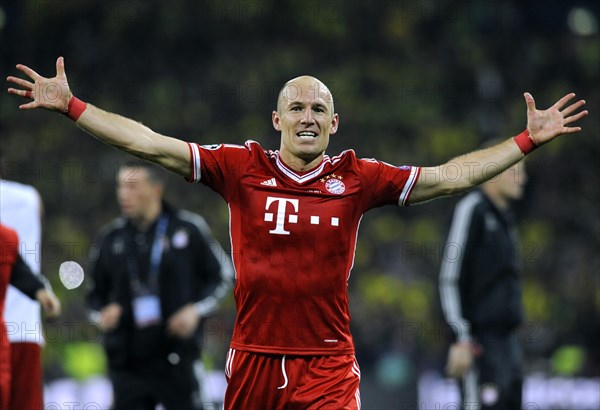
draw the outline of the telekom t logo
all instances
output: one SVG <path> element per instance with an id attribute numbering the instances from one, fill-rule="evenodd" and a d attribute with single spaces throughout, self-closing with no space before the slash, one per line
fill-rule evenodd
<path id="1" fill-rule="evenodd" d="M 286 215 L 287 203 L 291 204 L 293 208 L 293 212 L 298 212 L 299 199 L 272 197 L 268 196 L 267 199 L 265 209 L 268 211 L 272 204 L 275 202 L 277 203 L 277 216 L 275 229 L 270 230 L 269 233 L 283 235 L 288 235 L 291 233 L 285 230 L 284 226 Z M 288 223 L 298 223 L 298 214 L 288 214 Z M 264 220 L 267 222 L 272 222 L 274 217 L 273 212 L 265 212 Z"/>
<path id="2" fill-rule="evenodd" d="M 276 216 L 277 214 L 275 229 L 270 229 L 269 234 L 290 235 L 289 231 L 285 230 L 286 217 L 287 215 L 287 223 L 294 224 L 298 223 L 299 200 L 286 198 L 272 197 L 268 196 L 266 202 L 265 210 L 269 211 L 273 203 L 277 203 L 276 208 Z M 310 215 L 310 225 L 319 225 L 324 224 L 336 228 L 340 226 L 340 218 L 336 216 L 331 216 L 326 218 L 316 215 Z M 274 212 L 265 212 L 264 219 L 265 222 L 273 222 L 274 218 Z M 288 204 L 290 204 L 292 208 L 291 212 L 287 214 Z"/>

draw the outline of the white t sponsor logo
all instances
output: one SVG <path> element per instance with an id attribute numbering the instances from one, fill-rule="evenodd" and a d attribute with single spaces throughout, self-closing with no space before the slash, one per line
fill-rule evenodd
<path id="1" fill-rule="evenodd" d="M 299 200 L 295 199 L 272 197 L 269 196 L 266 203 L 265 210 L 268 210 L 274 202 L 277 202 L 276 221 L 275 229 L 270 230 L 269 233 L 283 235 L 288 235 L 291 233 L 283 228 L 286 221 L 286 215 L 288 218 L 287 223 L 298 223 L 298 214 L 297 216 Z M 274 218 L 274 214 L 271 212 L 265 212 L 265 222 L 272 222 Z M 291 204 L 295 213 L 291 214 L 286 214 L 287 204 Z"/>
<path id="2" fill-rule="evenodd" d="M 268 196 L 266 202 L 264 218 L 264 222 L 275 222 L 275 228 L 270 230 L 268 233 L 282 235 L 290 235 L 290 231 L 285 229 L 285 224 L 298 224 L 298 218 L 299 200 L 295 199 L 274 197 Z M 310 218 L 310 224 L 313 225 L 328 224 L 333 227 L 337 227 L 340 225 L 340 221 L 338 217 L 329 217 L 323 218 L 319 216 L 313 215 Z M 268 212 L 275 202 L 277 203 L 276 212 Z M 291 212 L 288 212 L 288 204 L 291 204 L 292 208 Z"/>

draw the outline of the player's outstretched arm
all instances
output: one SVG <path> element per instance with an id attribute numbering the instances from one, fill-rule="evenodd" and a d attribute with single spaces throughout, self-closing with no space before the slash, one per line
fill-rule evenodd
<path id="1" fill-rule="evenodd" d="M 52 78 L 45 78 L 27 66 L 18 64 L 16 68 L 29 77 L 29 80 L 11 76 L 7 77 L 7 81 L 19 87 L 7 89 L 9 93 L 32 100 L 19 106 L 23 110 L 41 108 L 70 115 L 79 127 L 101 141 L 141 158 L 154 162 L 174 172 L 187 177 L 190 171 L 188 145 L 183 141 L 158 134 L 142 124 L 130 119 L 104 111 L 90 104 L 86 105 L 74 99 L 66 77 L 63 57 L 58 57 L 56 64 L 56 76 Z M 71 115 L 74 102 L 82 111 L 75 117 Z"/>
<path id="2" fill-rule="evenodd" d="M 567 94 L 556 102 L 553 106 L 545 110 L 538 110 L 530 93 L 524 93 L 527 110 L 527 129 L 516 137 L 512 138 L 492 147 L 472 152 L 455 158 L 440 166 L 422 168 L 419 179 L 415 185 L 409 201 L 412 204 L 429 200 L 442 196 L 460 193 L 480 184 L 502 172 L 520 160 L 533 149 L 549 142 L 561 135 L 580 132 L 582 127 L 570 125 L 589 114 L 587 110 L 578 111 L 585 103 L 584 99 L 571 104 L 567 104 L 575 97 L 574 93 Z"/>

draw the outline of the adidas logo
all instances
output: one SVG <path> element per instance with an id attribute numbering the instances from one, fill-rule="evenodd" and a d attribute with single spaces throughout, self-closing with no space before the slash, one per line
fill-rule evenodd
<path id="1" fill-rule="evenodd" d="M 276 187 L 277 185 L 275 178 L 271 178 L 271 179 L 261 182 L 261 185 L 268 186 Z"/>

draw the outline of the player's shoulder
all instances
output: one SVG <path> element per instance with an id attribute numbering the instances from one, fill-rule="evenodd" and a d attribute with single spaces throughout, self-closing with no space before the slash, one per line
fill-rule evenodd
<path id="1" fill-rule="evenodd" d="M 332 167 L 344 167 L 356 165 L 359 160 L 356 155 L 355 151 L 351 149 L 343 151 L 336 155 L 331 156 L 326 154 L 324 157 L 323 161 L 327 164 Z"/>
<path id="2" fill-rule="evenodd" d="M 241 144 L 229 143 L 207 144 L 195 144 L 200 148 L 211 151 L 224 150 L 222 149 L 229 150 L 244 150 L 249 151 L 258 150 L 262 150 L 262 148 L 258 142 L 250 139 Z"/>
<path id="3" fill-rule="evenodd" d="M 275 157 L 278 153 L 275 151 L 266 149 L 262 147 L 260 143 L 254 140 L 248 139 L 244 144 L 244 148 L 248 150 L 251 155 L 262 158 L 268 158 Z"/>
<path id="4" fill-rule="evenodd" d="M 275 152 L 270 150 L 264 149 L 259 142 L 250 139 L 241 144 L 235 144 L 227 143 L 207 145 L 199 145 L 200 148 L 209 151 L 216 151 L 214 152 L 224 154 L 226 158 L 232 159 L 236 161 L 241 161 L 245 159 L 254 158 L 267 159 L 276 154 Z"/>
<path id="5" fill-rule="evenodd" d="M 346 149 L 348 150 L 344 150 L 338 154 L 333 156 L 325 155 L 325 158 L 335 163 L 343 160 L 354 159 L 358 159 L 356 154 L 354 150 L 352 149 Z"/>
<path id="6" fill-rule="evenodd" d="M 344 162 L 353 163 L 360 166 L 375 164 L 379 165 L 382 164 L 393 166 L 382 161 L 378 159 L 370 157 L 359 157 L 353 149 L 348 149 L 343 151 L 339 154 L 335 156 L 330 157 L 331 162 L 334 164 L 340 162 Z"/>
<path id="7" fill-rule="evenodd" d="M 370 170 L 373 172 L 379 172 L 382 165 L 391 166 L 389 167 L 398 168 L 375 158 L 365 157 L 359 157 L 353 149 L 348 149 L 335 156 L 326 156 L 324 160 L 331 162 L 332 167 L 341 168 L 353 168 L 360 172 L 365 172 Z"/>

